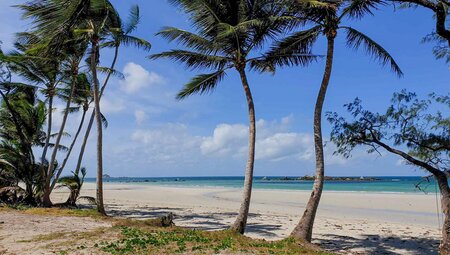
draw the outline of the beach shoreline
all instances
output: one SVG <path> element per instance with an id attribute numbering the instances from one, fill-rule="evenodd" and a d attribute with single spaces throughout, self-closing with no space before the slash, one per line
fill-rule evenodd
<path id="1" fill-rule="evenodd" d="M 384 250 L 390 254 L 433 254 L 439 244 L 440 233 L 436 211 L 435 194 L 395 194 L 377 193 L 333 192 L 325 191 L 318 212 L 314 233 L 314 242 L 329 250 L 353 254 L 374 254 L 374 249 L 377 251 Z M 104 183 L 105 203 L 109 214 L 113 216 L 141 219 L 163 216 L 170 212 L 175 213 L 175 224 L 186 227 L 209 230 L 226 229 L 233 221 L 240 204 L 241 190 L 237 188 L 222 188 L 190 187 Z M 310 192 L 294 190 L 268 190 L 254 189 L 253 194 L 248 226 L 246 234 L 253 238 L 261 238 L 269 240 L 277 240 L 287 237 L 299 220 Z M 86 182 L 81 196 L 95 196 L 95 184 Z M 66 191 L 57 189 L 52 198 L 55 202 L 64 201 L 67 195 Z"/>

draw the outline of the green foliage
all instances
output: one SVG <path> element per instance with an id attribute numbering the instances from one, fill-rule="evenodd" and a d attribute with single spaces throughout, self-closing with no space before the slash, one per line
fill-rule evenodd
<path id="1" fill-rule="evenodd" d="M 333 127 L 330 139 L 337 145 L 337 153 L 349 157 L 354 148 L 360 145 L 369 146 L 368 153 L 378 152 L 381 147 L 404 158 L 408 162 L 431 172 L 438 171 L 445 171 L 450 169 L 450 119 L 448 115 L 450 108 L 450 95 L 441 95 L 432 94 L 426 99 L 419 99 L 416 94 L 404 91 L 394 94 L 390 105 L 385 113 L 376 113 L 363 109 L 360 99 L 355 99 L 352 103 L 345 105 L 354 120 L 350 122 L 336 113 L 328 113 L 327 116 Z M 408 149 L 407 153 L 403 153 L 402 149 Z"/>
<path id="2" fill-rule="evenodd" d="M 184 64 L 189 68 L 195 70 L 208 70 L 212 72 L 205 74 L 201 74 L 195 77 L 182 89 L 177 98 L 182 99 L 193 94 L 201 94 L 213 91 L 224 77 L 227 70 L 233 68 L 239 71 L 244 71 L 247 65 L 254 69 L 274 70 L 274 62 L 283 60 L 287 56 L 274 55 L 264 61 L 265 56 L 259 52 L 267 41 L 272 39 L 288 29 L 290 18 L 284 16 L 285 10 L 284 6 L 270 1 L 213 1 L 195 0 L 191 1 L 171 0 L 173 4 L 180 7 L 188 14 L 190 21 L 196 32 L 195 33 L 172 27 L 165 27 L 157 34 L 170 41 L 175 41 L 181 46 L 188 49 L 177 49 L 150 56 L 151 59 L 166 58 Z M 308 51 L 290 58 L 289 62 L 301 65 L 307 65 L 315 59 Z"/>
<path id="3" fill-rule="evenodd" d="M 275 42 L 271 49 L 260 62 L 265 63 L 271 63 L 272 68 L 268 68 L 267 64 L 255 63 L 254 66 L 262 71 L 273 71 L 277 67 L 300 65 L 304 60 L 303 58 L 305 54 L 311 54 L 313 45 L 321 34 L 329 38 L 335 38 L 338 34 L 339 29 L 345 30 L 347 36 L 346 41 L 348 46 L 355 49 L 359 49 L 363 46 L 367 54 L 380 62 L 383 66 L 390 65 L 392 71 L 399 76 L 404 75 L 394 59 L 385 49 L 368 36 L 352 27 L 341 25 L 345 21 L 355 19 L 360 19 L 367 15 L 373 15 L 373 11 L 385 2 L 378 0 L 356 0 L 351 1 L 330 2 L 319 4 L 308 1 L 300 1 L 290 6 L 291 16 L 291 26 L 296 27 L 300 25 L 308 27 L 308 25 L 312 27 L 302 31 L 296 32 L 282 39 Z"/>
<path id="4" fill-rule="evenodd" d="M 198 244 L 207 244 L 211 241 L 202 235 L 201 232 L 192 230 L 176 231 L 147 232 L 136 228 L 122 227 L 121 231 L 123 238 L 118 241 L 105 244 L 101 248 L 103 252 L 108 252 L 112 254 L 140 254 L 145 252 L 149 247 L 154 248 L 162 248 L 174 244 L 177 245 L 171 249 L 178 253 L 186 252 L 186 242 Z"/>
<path id="5" fill-rule="evenodd" d="M 110 254 L 180 254 L 215 254 L 228 253 L 261 254 L 303 254 L 316 255 L 321 254 L 325 255 L 330 253 L 323 252 L 312 246 L 310 248 L 304 247 L 291 238 L 274 242 L 270 242 L 262 240 L 254 240 L 250 238 L 239 235 L 230 231 L 220 231 L 210 232 L 178 228 L 120 227 L 121 237 L 119 240 L 111 242 L 101 242 L 94 245 L 96 247 Z"/>

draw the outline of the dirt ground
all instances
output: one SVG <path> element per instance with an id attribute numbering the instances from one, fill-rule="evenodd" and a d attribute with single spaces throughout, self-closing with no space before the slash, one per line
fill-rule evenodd
<path id="1" fill-rule="evenodd" d="M 89 240 L 90 235 L 95 235 L 112 226 L 110 222 L 84 217 L 46 216 L 30 214 L 11 210 L 11 211 L 0 212 L 0 255 L 26 255 L 68 254 L 65 250 L 78 248 L 77 251 L 71 251 L 70 254 L 100 254 L 97 250 L 95 253 L 87 247 L 79 250 L 79 245 L 89 246 L 94 245 L 93 240 Z M 112 238 L 109 236 L 104 238 Z"/>

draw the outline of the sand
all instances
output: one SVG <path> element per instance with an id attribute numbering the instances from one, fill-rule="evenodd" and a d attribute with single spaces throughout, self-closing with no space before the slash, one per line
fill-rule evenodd
<path id="1" fill-rule="evenodd" d="M 436 198 L 434 194 L 363 193 L 357 192 L 324 192 L 316 221 L 314 232 L 314 242 L 326 249 L 344 254 L 437 254 L 440 233 L 436 207 Z M 109 215 L 141 219 L 164 215 L 170 212 L 176 214 L 175 223 L 180 226 L 210 230 L 226 229 L 233 221 L 240 204 L 242 190 L 231 188 L 179 187 L 132 184 L 115 184 L 105 183 L 105 201 Z M 310 193 L 302 191 L 264 190 L 255 189 L 253 194 L 246 236 L 274 240 L 287 237 L 299 220 Z M 95 196 L 95 184 L 86 183 L 82 195 Z M 54 202 L 63 201 L 67 194 L 59 189 L 53 195 Z"/>

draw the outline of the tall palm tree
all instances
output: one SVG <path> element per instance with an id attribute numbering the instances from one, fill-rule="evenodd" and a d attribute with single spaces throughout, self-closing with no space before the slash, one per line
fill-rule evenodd
<path id="1" fill-rule="evenodd" d="M 307 20 L 312 27 L 306 30 L 294 33 L 278 42 L 267 55 L 269 57 L 272 55 L 297 53 L 311 47 L 316 40 L 321 36 L 325 36 L 327 43 L 327 48 L 326 63 L 322 81 L 315 105 L 314 116 L 314 133 L 316 169 L 316 174 L 312 192 L 303 215 L 298 224 L 291 234 L 291 236 L 311 242 L 313 225 L 323 189 L 325 169 L 322 130 L 322 111 L 332 73 L 335 48 L 335 39 L 339 31 L 344 31 L 346 34 L 346 42 L 348 47 L 358 49 L 363 45 L 367 54 L 380 61 L 383 66 L 389 64 L 393 72 L 402 77 L 402 72 L 392 56 L 381 46 L 368 36 L 357 30 L 349 26 L 342 25 L 343 21 L 350 19 L 360 19 L 367 15 L 372 15 L 372 10 L 382 3 L 380 0 L 354 0 L 350 1 L 324 2 L 308 3 L 300 3 L 295 7 L 296 17 L 302 20 Z"/>
<path id="2" fill-rule="evenodd" d="M 184 64 L 193 69 L 210 69 L 214 72 L 195 76 L 179 93 L 177 98 L 181 100 L 193 94 L 201 94 L 212 92 L 225 76 L 228 70 L 233 69 L 239 74 L 243 90 L 247 100 L 249 120 L 248 156 L 245 174 L 243 197 L 238 216 L 231 228 L 233 230 L 240 233 L 244 233 L 246 227 L 250 204 L 252 188 L 255 155 L 256 119 L 254 103 L 250 85 L 247 78 L 247 69 L 267 70 L 273 70 L 273 63 L 280 61 L 286 61 L 292 63 L 309 63 L 315 58 L 304 53 L 287 55 L 274 55 L 264 61 L 262 56 L 257 55 L 267 40 L 271 39 L 285 29 L 285 23 L 281 16 L 282 10 L 274 1 L 214 0 L 171 0 L 174 4 L 183 8 L 198 33 L 195 33 L 172 27 L 167 27 L 160 31 L 159 35 L 171 41 L 176 41 L 189 50 L 179 49 L 152 55 L 151 59 L 167 58 Z"/>
<path id="3" fill-rule="evenodd" d="M 44 179 L 42 203 L 47 206 L 52 205 L 49 196 L 49 181 L 52 177 L 53 173 L 50 168 L 53 168 L 55 161 L 52 156 L 51 162 L 47 164 L 46 155 L 51 144 L 49 139 L 52 137 L 53 113 L 53 109 L 54 99 L 56 95 L 57 88 L 67 77 L 61 69 L 64 58 L 62 48 L 59 48 L 50 54 L 42 54 L 42 53 L 34 43 L 43 39 L 35 34 L 26 32 L 17 34 L 17 40 L 15 44 L 16 50 L 3 57 L 13 72 L 19 75 L 32 85 L 41 88 L 41 91 L 47 99 L 48 108 L 47 111 L 47 134 L 44 146 L 42 152 L 40 168 Z M 57 141 L 52 154 L 54 154 L 60 149 L 59 143 L 60 135 L 58 135 Z M 48 166 L 49 169 L 46 171 L 44 166 Z"/>
<path id="4" fill-rule="evenodd" d="M 65 110 L 70 113 L 82 111 L 81 119 L 74 137 L 63 160 L 61 165 L 58 170 L 52 182 L 51 191 L 55 188 L 55 184 L 59 182 L 59 178 L 65 168 L 84 125 L 86 117 L 86 115 L 89 110 L 89 106 L 91 99 L 91 85 L 86 74 L 82 73 L 77 76 L 76 88 L 72 100 L 77 106 L 75 107 L 71 107 Z M 69 101 L 72 91 L 71 86 L 60 90 L 59 96 L 65 101 Z M 77 175 L 80 171 L 75 171 L 74 174 Z"/>
<path id="5" fill-rule="evenodd" d="M 97 69 L 100 59 L 100 45 L 109 37 L 113 31 L 117 31 L 122 27 L 119 15 L 112 4 L 107 0 L 42 0 L 33 2 L 21 8 L 26 11 L 24 17 L 31 17 L 36 30 L 35 33 L 46 37 L 46 40 L 40 45 L 52 46 L 52 48 L 62 45 L 73 35 L 82 36 L 86 38 L 90 45 L 89 57 L 88 58 L 92 79 L 95 117 L 97 124 L 97 208 L 100 213 L 106 214 L 103 202 L 103 167 L 102 142 L 103 138 L 102 131 L 102 122 L 100 104 L 100 100 L 99 83 Z"/>
<path id="6" fill-rule="evenodd" d="M 129 46 L 133 46 L 147 51 L 151 49 L 151 44 L 147 41 L 143 39 L 132 36 L 131 33 L 136 30 L 140 22 L 140 12 L 139 7 L 136 5 L 131 8 L 130 12 L 129 17 L 126 23 L 122 23 L 122 27 L 118 30 L 112 32 L 110 40 L 102 44 L 102 49 L 103 47 L 110 48 L 114 48 L 114 55 L 113 60 L 110 67 L 105 70 L 107 74 L 100 91 L 100 98 L 101 98 L 112 75 L 116 72 L 115 68 L 119 54 L 119 50 L 121 45 Z M 80 171 L 86 146 L 94 120 L 95 113 L 93 113 L 90 118 L 85 134 L 79 155 L 75 172 L 76 174 Z"/>
<path id="7" fill-rule="evenodd" d="M 62 65 L 61 72 L 65 73 L 65 82 L 68 86 L 70 91 L 66 101 L 66 105 L 63 114 L 62 122 L 58 133 L 56 137 L 55 146 L 52 152 L 47 171 L 44 187 L 43 202 L 44 206 L 51 206 L 52 204 L 50 197 L 54 185 L 51 184 L 53 177 L 53 182 L 57 182 L 62 170 L 58 170 L 55 175 L 56 158 L 61 141 L 64 134 L 67 121 L 71 106 L 72 100 L 77 89 L 79 78 L 79 70 L 80 64 L 84 58 L 87 47 L 86 41 L 81 38 L 68 38 L 61 48 L 65 56 Z"/>

